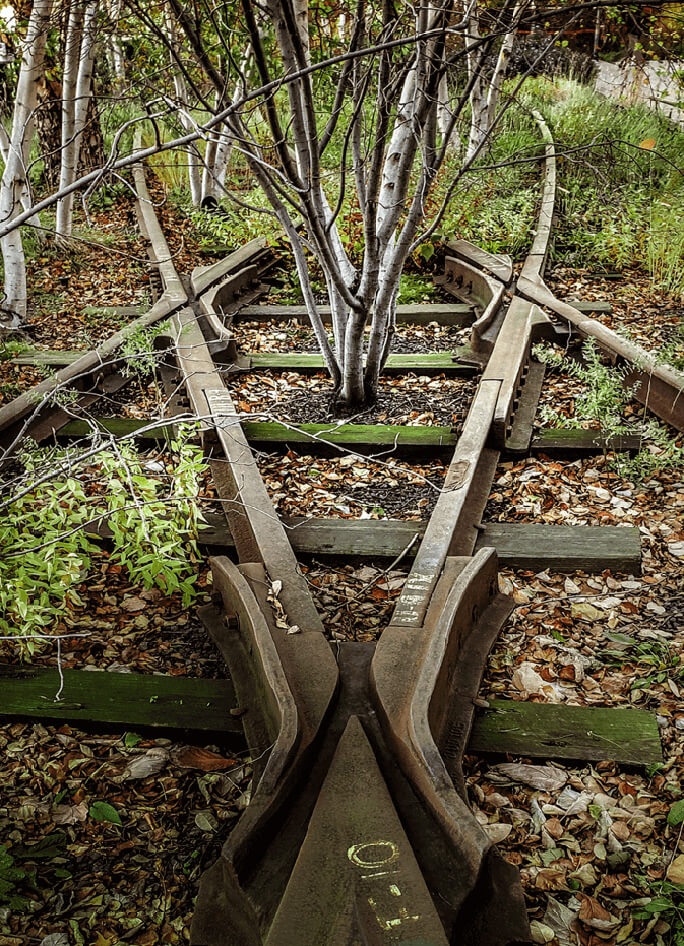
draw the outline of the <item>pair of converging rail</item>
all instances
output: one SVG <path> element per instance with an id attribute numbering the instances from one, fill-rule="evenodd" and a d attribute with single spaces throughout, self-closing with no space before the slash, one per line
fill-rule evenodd
<path id="1" fill-rule="evenodd" d="M 451 462 L 444 486 L 391 619 L 376 644 L 340 643 L 330 648 L 297 567 L 288 538 L 267 497 L 226 391 L 203 390 L 228 463 L 215 462 L 214 473 L 236 546 L 239 565 L 226 558 L 213 559 L 212 569 L 222 608 L 206 612 L 204 619 L 226 658 L 245 714 L 245 733 L 255 755 L 264 760 L 250 806 L 225 845 L 221 860 L 203 877 L 192 933 L 193 943 L 286 946 L 293 943 L 509 944 L 528 941 L 529 933 L 517 873 L 503 861 L 468 808 L 461 765 L 486 657 L 511 607 L 498 591 L 496 554 L 492 548 L 474 553 L 478 530 L 499 455 L 511 437 L 530 369 L 530 347 L 535 337 L 553 337 L 556 329 L 540 307 L 515 291 L 504 305 L 512 276 L 510 262 L 459 243 L 447 265 L 445 285 L 476 299 L 481 313 L 473 329 L 473 347 L 489 357 Z M 545 253 L 537 240 L 524 277 L 535 271 L 540 279 Z M 277 585 L 285 621 L 278 627 L 269 600 Z M 667 419 L 679 417 L 675 394 Z M 200 338 L 190 345 L 196 359 Z"/>
<path id="2" fill-rule="evenodd" d="M 496 553 L 490 548 L 471 556 L 499 453 L 495 446 L 509 428 L 533 333 L 529 313 L 516 318 L 516 332 L 500 332 L 455 450 L 443 489 L 390 622 L 377 644 L 342 642 L 330 647 L 288 538 L 267 495 L 231 398 L 214 366 L 199 324 L 185 311 L 174 317 L 174 342 L 194 413 L 212 418 L 206 437 L 218 439 L 224 458 L 212 460 L 212 471 L 236 547 L 238 564 L 222 556 L 212 561 L 214 586 L 221 595 L 221 607 L 202 615 L 227 661 L 241 707 L 248 745 L 261 760 L 251 803 L 225 845 L 221 860 L 203 877 L 191 937 L 196 944 L 386 943 L 451 943 L 506 944 L 526 940 L 527 924 L 517 872 L 500 857 L 468 807 L 461 768 L 485 657 L 511 607 L 498 591 Z M 277 594 L 286 626 L 278 626 L 268 597 Z"/>
<path id="3" fill-rule="evenodd" d="M 222 606 L 204 610 L 203 619 L 226 658 L 244 716 L 242 722 L 255 763 L 255 787 L 251 804 L 224 846 L 222 857 L 203 879 L 191 936 L 195 946 L 323 944 L 508 944 L 527 941 L 528 931 L 517 872 L 503 861 L 468 808 L 461 766 L 486 655 L 510 610 L 508 599 L 497 591 L 497 556 L 490 547 L 475 552 L 482 514 L 500 451 L 510 444 L 528 392 L 542 380 L 529 356 L 533 338 L 557 331 L 536 304 L 511 291 L 512 271 L 509 259 L 490 256 L 462 242 L 452 245 L 444 286 L 476 302 L 479 313 L 471 343 L 487 362 L 434 513 L 431 517 L 391 620 L 377 643 L 328 643 L 286 531 L 274 511 L 215 359 L 235 359 L 230 319 L 258 294 L 258 279 L 268 256 L 260 243 L 252 243 L 217 266 L 192 274 L 193 305 L 175 274 L 148 204 L 143 203 L 146 230 L 164 261 L 162 315 L 172 314 L 165 379 L 170 391 L 183 392 L 174 407 L 203 419 L 214 480 L 228 520 L 238 562 L 216 557 L 211 567 Z M 14 441 L 29 429 L 53 429 L 64 421 L 46 408 L 35 422 L 35 395 L 0 416 Z M 92 354 L 71 369 L 79 379 L 91 377 Z M 532 270 L 541 279 L 543 251 L 535 243 Z M 113 360 L 114 346 L 96 354 L 98 368 Z M 271 604 L 276 597 L 280 606 L 278 619 Z M 523 286 L 531 285 L 528 265 Z"/>

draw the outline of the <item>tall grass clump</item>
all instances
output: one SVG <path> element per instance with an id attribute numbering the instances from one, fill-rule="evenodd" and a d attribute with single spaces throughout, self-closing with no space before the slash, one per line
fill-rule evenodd
<path id="1" fill-rule="evenodd" d="M 481 155 L 455 188 L 439 228 L 444 242 L 454 238 L 465 238 L 493 253 L 504 252 L 520 258 L 529 250 L 539 191 L 538 159 L 544 154 L 540 136 L 530 111 L 513 105 L 503 114 L 489 148 Z M 462 149 L 457 145 L 441 175 L 430 203 L 430 211 L 435 213 L 462 163 Z"/>
<path id="2" fill-rule="evenodd" d="M 559 206 L 554 253 L 556 260 L 620 271 L 628 267 L 644 267 L 657 282 L 672 293 L 684 294 L 684 218 L 678 208 L 684 207 L 684 132 L 645 106 L 619 106 L 607 100 L 588 87 L 562 78 L 555 82 L 556 95 L 550 98 L 545 87 L 540 95 L 539 79 L 525 84 L 522 101 L 542 111 L 553 132 L 559 154 Z"/>

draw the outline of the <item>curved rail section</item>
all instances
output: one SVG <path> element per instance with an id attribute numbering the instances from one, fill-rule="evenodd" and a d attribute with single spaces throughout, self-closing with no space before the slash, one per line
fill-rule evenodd
<path id="1" fill-rule="evenodd" d="M 659 417 L 679 430 L 684 430 L 684 377 L 667 365 L 658 363 L 656 358 L 636 344 L 622 337 L 596 320 L 589 318 L 569 303 L 557 299 L 544 283 L 543 275 L 551 237 L 556 188 L 556 151 L 551 133 L 541 114 L 535 113 L 545 144 L 546 155 L 544 184 L 536 235 L 531 253 L 526 260 L 516 284 L 519 295 L 547 309 L 564 321 L 570 333 L 576 333 L 581 338 L 594 338 L 601 349 L 615 361 L 628 367 L 624 383 L 633 389 L 636 398 Z"/>

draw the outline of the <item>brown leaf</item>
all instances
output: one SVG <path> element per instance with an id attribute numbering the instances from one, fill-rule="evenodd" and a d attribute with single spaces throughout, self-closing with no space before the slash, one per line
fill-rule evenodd
<path id="1" fill-rule="evenodd" d="M 144 778 L 155 775 L 164 769 L 168 763 L 169 759 L 169 754 L 167 750 L 162 747 L 151 747 L 144 755 L 137 756 L 130 761 L 123 774 L 123 779 L 127 780 Z"/>
<path id="2" fill-rule="evenodd" d="M 217 771 L 232 767 L 237 764 L 236 759 L 226 758 L 203 748 L 189 746 L 183 748 L 174 754 L 173 761 L 178 765 L 185 768 L 192 768 L 199 769 L 206 772 Z"/>
<path id="3" fill-rule="evenodd" d="M 522 782 L 538 790 L 545 791 L 556 791 L 564 786 L 568 777 L 565 771 L 554 766 L 542 766 L 512 763 L 501 763 L 494 768 L 512 780 Z"/>
<path id="4" fill-rule="evenodd" d="M 579 914 L 579 918 L 582 923 L 594 929 L 601 930 L 609 930 L 619 925 L 620 921 L 613 916 L 594 898 L 585 894 L 577 894 L 578 898 L 581 902 Z"/>
<path id="5" fill-rule="evenodd" d="M 70 825 L 85 821 L 88 815 L 88 805 L 83 801 L 78 804 L 72 805 L 57 805 L 53 808 L 52 815 L 53 821 L 57 824 L 63 824 Z"/>
<path id="6" fill-rule="evenodd" d="M 563 890 L 567 888 L 565 871 L 552 868 L 541 868 L 536 875 L 534 883 L 538 889 L 549 891 L 554 890 Z"/>
<path id="7" fill-rule="evenodd" d="M 127 612 L 132 613 L 138 612 L 143 610 L 147 607 L 147 603 L 141 598 L 137 596 L 132 596 L 124 599 L 120 605 L 121 609 Z"/>
<path id="8" fill-rule="evenodd" d="M 684 884 L 684 855 L 678 855 L 667 868 L 666 877 L 672 884 Z"/>

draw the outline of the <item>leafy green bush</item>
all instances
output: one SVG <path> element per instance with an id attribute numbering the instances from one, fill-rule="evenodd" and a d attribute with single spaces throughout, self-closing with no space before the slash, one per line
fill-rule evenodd
<path id="1" fill-rule="evenodd" d="M 110 560 L 124 567 L 131 581 L 147 588 L 158 587 L 168 594 L 181 592 L 184 606 L 189 606 L 195 594 L 196 537 L 199 520 L 196 498 L 204 463 L 200 449 L 189 442 L 190 428 L 185 428 L 171 446 L 175 458 L 169 476 L 158 463 L 152 471 L 129 441 L 74 457 L 53 449 L 33 449 L 22 457 L 26 471 L 0 506 L 0 543 L 4 551 L 0 566 L 0 633 L 20 638 L 29 652 L 36 650 L 36 642 L 30 635 L 43 634 L 79 600 L 76 586 L 85 580 L 100 543 L 95 533 L 98 523 L 106 522 L 112 534 L 113 549 Z M 46 469 L 54 468 L 54 475 L 44 473 Z"/>
<path id="2" fill-rule="evenodd" d="M 237 247 L 254 238 L 263 236 L 275 239 L 282 234 L 281 227 L 270 212 L 264 212 L 266 201 L 259 189 L 255 188 L 247 192 L 240 190 L 240 205 L 227 198 L 221 201 L 218 208 L 212 211 L 188 207 L 188 200 L 175 191 L 176 197 L 184 206 L 191 219 L 205 246 L 220 244 L 227 247 Z"/>

